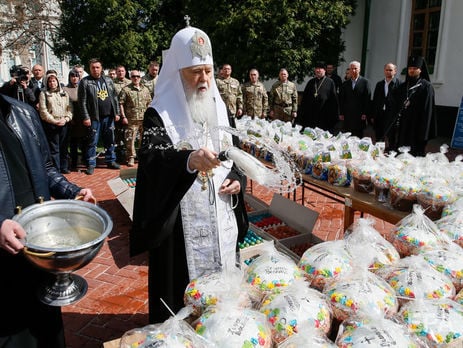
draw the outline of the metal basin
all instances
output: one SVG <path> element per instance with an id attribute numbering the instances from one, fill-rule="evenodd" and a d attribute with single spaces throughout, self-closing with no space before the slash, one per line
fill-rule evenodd
<path id="1" fill-rule="evenodd" d="M 72 200 L 53 200 L 27 207 L 19 214 L 13 217 L 26 231 L 24 254 L 27 259 L 36 266 L 56 275 L 55 283 L 51 284 L 44 284 L 39 289 L 38 293 L 41 301 L 50 305 L 61 306 L 73 303 L 83 297 L 87 289 L 87 283 L 82 277 L 70 273 L 83 267 L 93 260 L 101 248 L 105 239 L 111 231 L 113 226 L 112 220 L 104 210 L 96 205 L 82 201 Z"/>

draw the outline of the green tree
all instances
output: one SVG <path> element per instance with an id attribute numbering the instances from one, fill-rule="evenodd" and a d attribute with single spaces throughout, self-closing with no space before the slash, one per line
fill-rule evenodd
<path id="1" fill-rule="evenodd" d="M 167 38 L 171 31 L 165 32 L 161 23 L 157 28 L 150 24 L 151 18 L 154 17 L 161 1 L 155 0 L 65 0 L 61 2 L 62 24 L 54 41 L 55 53 L 60 56 L 70 55 L 72 63 L 86 63 L 90 58 L 99 57 L 107 68 L 120 64 L 124 64 L 130 69 L 145 69 L 150 59 L 160 58 L 155 55 L 159 47 L 166 47 L 168 43 Z"/>
<path id="2" fill-rule="evenodd" d="M 219 64 L 227 62 L 233 65 L 234 75 L 243 81 L 248 78 L 248 70 L 253 67 L 258 69 L 262 79 L 273 78 L 277 77 L 280 67 L 286 67 L 292 79 L 296 79 L 300 82 L 306 77 L 316 59 L 323 58 L 337 63 L 344 48 L 340 35 L 341 29 L 348 24 L 349 16 L 354 14 L 356 0 L 334 0 L 328 1 L 306 0 L 245 0 L 243 1 L 229 1 L 210 7 L 202 3 L 192 1 L 187 10 L 192 18 L 192 25 L 202 28 L 210 35 L 212 42 L 215 62 Z M 208 12 L 208 16 L 201 15 Z"/>
<path id="3" fill-rule="evenodd" d="M 144 67 L 150 59 L 155 58 L 159 60 L 164 49 L 168 48 L 172 36 L 180 29 L 185 26 L 184 15 L 188 14 L 191 18 L 191 25 L 202 29 L 211 37 L 215 64 L 221 64 L 227 62 L 232 64 L 235 76 L 243 81 L 247 79 L 247 71 L 255 66 L 263 79 L 278 77 L 279 68 L 284 67 L 289 71 L 292 79 L 303 80 L 311 70 L 313 62 L 319 58 L 337 63 L 344 48 L 340 35 L 341 31 L 348 23 L 349 18 L 354 12 L 357 0 L 230 0 L 226 1 L 160 0 L 64 0 L 61 7 L 62 13 L 62 26 L 55 43 L 56 53 L 61 55 L 68 54 L 85 62 L 92 57 L 100 57 L 107 66 L 123 64 L 129 68 Z"/>

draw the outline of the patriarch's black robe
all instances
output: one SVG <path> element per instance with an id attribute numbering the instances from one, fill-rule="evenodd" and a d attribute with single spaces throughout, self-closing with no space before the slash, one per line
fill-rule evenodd
<path id="1" fill-rule="evenodd" d="M 182 308 L 184 291 L 189 281 L 180 208 L 180 202 L 195 180 L 197 175 L 187 172 L 187 159 L 192 150 L 178 150 L 173 148 L 171 140 L 165 131 L 164 124 L 157 111 L 151 107 L 146 110 L 143 126 L 144 130 L 143 140 L 138 153 L 139 163 L 138 167 L 133 216 L 133 227 L 130 234 L 130 251 L 132 256 L 149 250 L 149 311 L 150 323 L 159 323 L 165 321 L 171 315 L 160 301 L 161 297 L 175 313 Z M 235 212 L 239 231 L 238 240 L 242 240 L 248 228 L 248 223 L 243 194 L 240 192 Z M 243 193 L 246 186 L 246 179 L 244 175 L 233 167 L 227 178 L 240 180 Z"/>

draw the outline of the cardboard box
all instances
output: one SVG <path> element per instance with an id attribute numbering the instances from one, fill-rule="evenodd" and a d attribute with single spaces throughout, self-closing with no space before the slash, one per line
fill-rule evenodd
<path id="1" fill-rule="evenodd" d="M 244 198 L 245 202 L 253 209 L 253 212 L 264 210 L 266 210 L 270 207 L 265 202 L 254 196 L 247 193 L 245 193 Z"/>
<path id="2" fill-rule="evenodd" d="M 262 243 L 252 246 L 247 247 L 239 250 L 241 268 L 245 270 L 247 266 L 245 261 L 259 256 L 264 249 L 268 248 L 269 243 L 273 245 L 275 244 L 274 238 L 266 233 L 260 229 L 251 224 L 248 228 L 264 240 Z"/>
<path id="3" fill-rule="evenodd" d="M 268 209 L 256 212 L 248 213 L 249 217 L 260 215 L 258 214 L 268 213 L 278 218 L 301 234 L 311 234 L 319 215 L 319 213 L 308 208 L 291 200 L 286 198 L 279 194 L 275 193 L 272 198 L 272 201 Z M 278 239 L 279 242 L 285 239 Z"/>
<path id="4" fill-rule="evenodd" d="M 301 235 L 288 238 L 280 240 L 278 243 L 281 249 L 285 253 L 297 262 L 300 260 L 301 255 L 299 255 L 292 249 L 299 247 L 307 245 L 311 245 L 312 246 L 320 243 L 324 241 L 310 232 L 309 234 L 301 234 Z M 306 249 L 308 247 L 303 247 Z"/>
<path id="5" fill-rule="evenodd" d="M 120 338 L 110 341 L 108 341 L 103 343 L 103 348 L 119 348 L 120 346 Z"/>
<path id="6" fill-rule="evenodd" d="M 121 169 L 119 177 L 112 179 L 107 182 L 116 197 L 127 212 L 128 212 L 130 219 L 132 219 L 133 210 L 133 206 L 135 191 L 134 187 L 130 187 L 124 180 L 130 178 L 135 179 L 137 174 L 137 168 Z"/>

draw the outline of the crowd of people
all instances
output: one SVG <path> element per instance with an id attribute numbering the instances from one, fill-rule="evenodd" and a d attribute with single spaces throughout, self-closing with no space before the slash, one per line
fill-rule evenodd
<path id="1" fill-rule="evenodd" d="M 434 90 L 430 82 L 426 64 L 422 56 L 410 56 L 407 65 L 407 74 L 404 82 L 397 77 L 397 66 L 389 61 L 384 66 L 384 78 L 377 82 L 372 93 L 372 86 L 369 80 L 361 75 L 361 64 L 357 61 L 351 61 L 343 79 L 337 74 L 335 65 L 322 62 L 315 62 L 312 76 L 307 83 L 299 101 L 296 85 L 288 79 L 288 70 L 280 68 L 278 81 L 274 83 L 268 92 L 259 78 L 259 71 L 253 67 L 249 72 L 249 81 L 241 84 L 231 76 L 232 68 L 230 64 L 225 64 L 218 70 L 217 85 L 221 95 L 226 104 L 231 125 L 235 123 L 234 119 L 246 115 L 252 118 L 264 118 L 270 121 L 277 119 L 301 126 L 301 134 L 306 127 L 324 129 L 336 134 L 342 131 L 361 138 L 365 136 L 371 137 L 374 142 L 378 141 L 385 142 L 386 151 L 398 151 L 401 147 L 408 146 L 412 155 L 424 155 L 426 142 L 436 136 L 437 127 L 434 106 Z"/>
<path id="2" fill-rule="evenodd" d="M 46 70 L 38 63 L 30 69 L 24 66 L 13 66 L 10 71 L 11 79 L 0 87 L 0 93 L 26 103 L 33 107 L 40 116 L 42 126 L 46 134 L 54 165 L 64 175 L 77 168 L 79 163 L 86 166 L 85 174 L 92 175 L 97 165 L 98 147 L 103 144 L 106 167 L 113 169 L 120 169 L 120 162 L 134 167 L 136 156 L 135 147 L 141 140 L 143 114 L 152 100 L 159 70 L 159 64 L 155 61 L 150 62 L 146 74 L 142 75 L 140 71 L 134 70 L 127 75 L 125 67 L 120 65 L 104 74 L 102 62 L 98 59 L 91 59 L 88 64 L 89 74 L 85 73 L 83 66 L 77 64 L 69 71 L 67 84 L 63 83 L 55 70 Z"/>
<path id="3" fill-rule="evenodd" d="M 221 66 L 215 79 L 220 95 L 225 103 L 231 127 L 235 127 L 235 119 L 244 115 L 272 120 L 277 119 L 303 127 L 318 127 L 336 134 L 341 131 L 360 137 L 369 136 L 375 141 L 385 141 L 387 150 L 397 151 L 401 146 L 411 146 L 411 154 L 424 155 L 426 141 L 436 134 L 436 121 L 434 113 L 434 90 L 429 81 L 426 64 L 422 57 L 413 56 L 408 60 L 406 80 L 402 81 L 398 78 L 396 65 L 390 62 L 384 64 L 384 78 L 376 83 L 374 91 L 369 80 L 361 75 L 361 66 L 359 61 L 351 61 L 343 79 L 337 74 L 335 65 L 317 61 L 300 99 L 296 84 L 290 81 L 288 70 L 280 68 L 278 79 L 268 91 L 259 79 L 259 71 L 255 68 L 249 69 L 249 81 L 242 83 L 232 77 L 232 66 L 226 63 Z M 54 70 L 45 71 L 41 65 L 35 64 L 30 72 L 26 67 L 16 66 L 11 69 L 12 79 L 0 88 L 0 93 L 28 103 L 39 112 L 47 137 L 55 166 L 64 174 L 76 169 L 79 162 L 78 153 L 82 153 L 81 163 L 85 164 L 87 174 L 92 175 L 95 169 L 99 142 L 104 146 L 105 163 L 108 168 L 119 169 L 121 163 L 133 167 L 137 158 L 136 147 L 140 145 L 143 128 L 143 115 L 153 98 L 160 67 L 157 61 L 151 61 L 145 74 L 136 69 L 128 73 L 123 65 L 109 69 L 105 76 L 101 60 L 93 59 L 89 62 L 89 74 L 84 77 L 84 68 L 77 64 L 69 73 L 67 84 L 63 84 Z M 424 107 L 419 107 L 418 100 L 425 103 Z M 422 123 L 427 126 L 415 128 Z"/>

